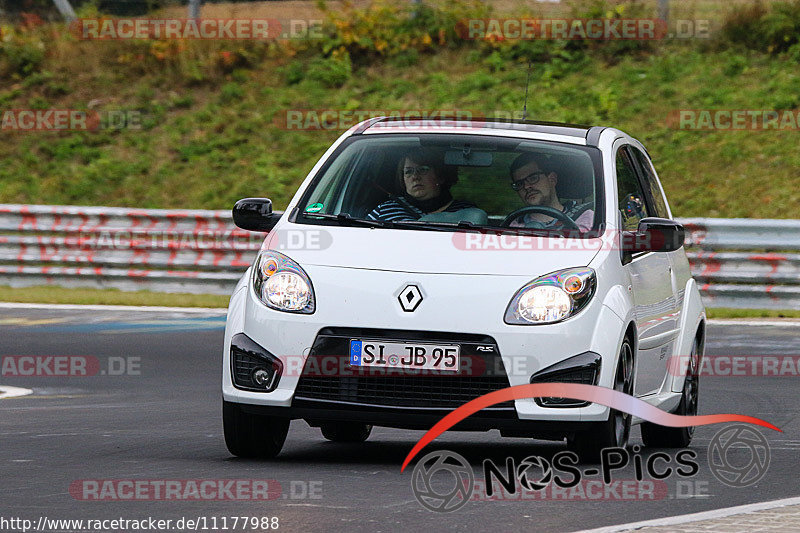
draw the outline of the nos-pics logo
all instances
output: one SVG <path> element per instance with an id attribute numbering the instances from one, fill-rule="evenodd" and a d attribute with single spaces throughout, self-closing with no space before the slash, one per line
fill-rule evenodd
<path id="1" fill-rule="evenodd" d="M 767 472 L 770 461 L 770 449 L 767 439 L 756 429 L 744 424 L 736 424 L 724 428 L 715 434 L 708 447 L 708 461 L 711 472 L 721 483 L 736 488 L 751 486 L 761 480 Z M 413 493 L 421 505 L 433 512 L 451 512 L 461 508 L 471 499 L 475 490 L 475 475 L 469 462 L 459 454 L 445 450 L 437 450 L 426 455 L 414 466 L 411 483 Z M 520 487 L 529 491 L 542 491 L 554 481 L 561 486 L 563 482 L 558 481 L 554 472 L 554 467 L 563 468 L 575 478 L 570 485 L 578 482 L 589 470 L 582 472 L 573 466 L 579 462 L 572 452 L 561 452 L 555 456 L 552 466 L 548 460 L 538 456 L 527 457 L 515 465 L 511 457 L 507 462 L 508 472 L 515 474 Z M 610 482 L 610 471 L 628 465 L 629 450 L 613 448 L 605 451 L 613 452 L 603 456 L 602 469 L 605 484 Z M 651 459 L 666 460 L 670 457 L 660 451 L 651 455 L 647 462 L 647 471 L 650 476 L 660 479 L 668 476 L 667 472 L 655 473 Z M 675 469 L 682 476 L 695 476 L 698 471 L 698 464 L 685 457 L 677 461 L 681 466 L 693 467 L 685 472 Z M 574 456 L 566 467 L 563 461 L 555 459 L 560 455 Z M 684 450 L 677 455 L 688 454 L 693 458 L 697 456 L 693 450 Z M 625 460 L 611 463 L 609 457 L 616 457 Z M 495 473 L 500 471 L 489 460 Z M 491 481 L 487 478 L 485 482 L 488 488 Z M 599 469 L 592 469 L 593 473 L 598 473 Z M 506 487 L 513 492 L 514 488 Z"/>
<path id="2" fill-rule="evenodd" d="M 429 453 L 416 464 L 412 473 L 412 491 L 419 502 L 427 509 L 437 512 L 448 512 L 457 510 L 468 502 L 474 489 L 474 473 L 470 464 L 460 455 L 449 451 L 443 450 Z"/>

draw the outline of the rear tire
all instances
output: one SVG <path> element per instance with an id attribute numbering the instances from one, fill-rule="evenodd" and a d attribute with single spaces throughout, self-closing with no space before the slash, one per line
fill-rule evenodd
<path id="1" fill-rule="evenodd" d="M 611 409 L 608 421 L 593 425 L 593 429 L 579 432 L 569 437 L 567 441 L 568 447 L 577 453 L 581 462 L 586 463 L 596 463 L 600 461 L 601 451 L 605 448 L 623 448 L 627 447 L 629 439 L 632 415 Z M 620 351 L 618 363 L 614 381 L 613 389 L 630 395 L 633 391 L 633 369 L 634 361 L 632 340 L 627 336 L 623 341 Z"/>
<path id="2" fill-rule="evenodd" d="M 641 425 L 642 440 L 646 446 L 660 448 L 684 448 L 690 445 L 696 427 L 686 427 L 680 428 L 661 426 L 650 422 L 646 422 Z M 687 374 L 683 386 L 681 400 L 674 414 L 689 416 L 697 415 L 699 400 L 699 368 L 701 353 L 701 342 L 699 338 L 695 338 L 687 367 Z"/>
<path id="3" fill-rule="evenodd" d="M 321 425 L 322 435 L 328 440 L 334 442 L 347 442 L 354 443 L 363 442 L 367 440 L 371 432 L 373 426 L 361 423 L 353 422 L 341 422 Z"/>
<path id="4" fill-rule="evenodd" d="M 223 402 L 223 416 L 224 434 L 226 445 L 231 454 L 238 457 L 265 459 L 272 458 L 278 455 L 284 444 L 290 424 L 290 418 L 260 415 L 245 412 L 239 404 L 228 402 Z"/>

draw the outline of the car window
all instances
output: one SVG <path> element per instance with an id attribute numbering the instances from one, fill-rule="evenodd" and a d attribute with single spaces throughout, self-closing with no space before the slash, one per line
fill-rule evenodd
<path id="1" fill-rule="evenodd" d="M 653 201 L 654 216 L 665 218 L 669 218 L 669 214 L 665 200 L 661 189 L 651 163 L 649 159 L 642 151 L 635 147 L 630 147 L 630 151 L 638 161 L 644 180 L 645 186 L 649 189 L 648 191 Z"/>
<path id="2" fill-rule="evenodd" d="M 623 229 L 634 231 L 638 228 L 640 220 L 649 216 L 646 200 L 634 167 L 629 157 L 622 146 L 617 150 L 616 161 L 616 174 L 619 202 L 619 209 L 621 214 Z"/>
<path id="3" fill-rule="evenodd" d="M 341 220 L 340 215 L 362 220 L 389 223 L 370 225 L 398 229 L 426 229 L 419 224 L 456 225 L 463 222 L 482 227 L 532 229 L 549 231 L 586 233 L 598 230 L 603 217 L 599 210 L 602 173 L 601 153 L 597 148 L 560 143 L 476 135 L 410 134 L 371 134 L 347 139 L 316 176 L 302 197 L 296 222 L 310 224 L 331 224 Z M 410 225 L 396 222 L 415 222 Z"/>

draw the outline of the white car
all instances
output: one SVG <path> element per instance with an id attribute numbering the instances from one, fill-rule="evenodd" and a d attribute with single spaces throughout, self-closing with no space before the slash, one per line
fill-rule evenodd
<path id="1" fill-rule="evenodd" d="M 692 416 L 698 409 L 697 368 L 703 353 L 705 311 L 683 248 L 684 230 L 673 218 L 650 158 L 641 143 L 617 129 L 527 122 L 479 121 L 413 121 L 381 118 L 364 121 L 344 133 L 315 165 L 283 213 L 273 213 L 270 199 L 241 199 L 232 210 L 237 225 L 251 231 L 270 231 L 256 259 L 235 288 L 229 307 L 224 342 L 222 384 L 225 440 L 231 454 L 243 457 L 273 457 L 281 451 L 291 420 L 303 419 L 331 441 L 366 441 L 373 425 L 426 430 L 450 411 L 481 395 L 511 386 L 541 382 L 582 383 L 617 389 L 669 412 Z M 693 428 L 664 428 L 601 405 L 560 398 L 529 398 L 494 405 L 464 420 L 454 429 L 484 431 L 497 428 L 503 436 L 564 440 L 580 454 L 595 457 L 602 447 L 626 447 L 631 425 L 641 423 L 643 440 L 648 446 L 687 447 Z"/>

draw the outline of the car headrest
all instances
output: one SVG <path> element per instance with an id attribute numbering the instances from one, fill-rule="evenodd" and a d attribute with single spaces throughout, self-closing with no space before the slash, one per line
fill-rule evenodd
<path id="1" fill-rule="evenodd" d="M 548 158 L 552 168 L 556 173 L 558 177 L 556 191 L 559 198 L 576 199 L 583 199 L 594 195 L 594 169 L 591 160 L 588 158 L 571 156 L 555 155 L 550 155 Z"/>

